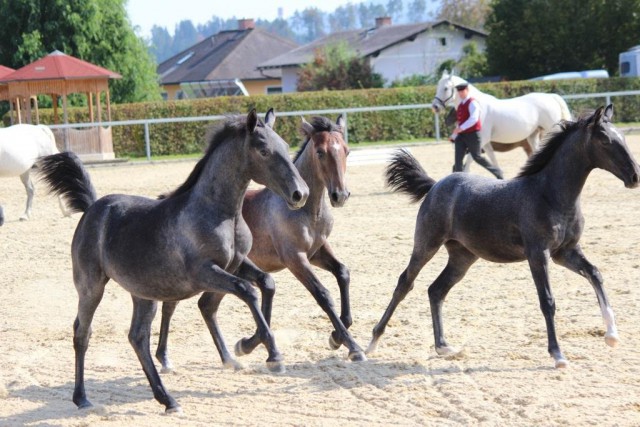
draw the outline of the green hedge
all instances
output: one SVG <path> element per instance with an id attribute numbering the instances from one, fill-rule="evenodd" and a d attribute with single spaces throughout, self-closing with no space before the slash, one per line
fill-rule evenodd
<path id="1" fill-rule="evenodd" d="M 120 121 L 138 119 L 188 117 L 235 114 L 246 114 L 253 106 L 261 113 L 272 107 L 278 112 L 333 109 L 375 106 L 418 104 L 430 103 L 435 94 L 435 85 L 414 87 L 342 91 L 328 91 L 242 97 L 223 97 L 203 99 L 116 105 L 112 106 L 112 121 Z M 409 109 L 396 111 L 349 113 L 348 118 L 348 135 L 350 145 L 366 141 L 422 139 L 435 137 L 434 115 L 429 109 Z M 477 84 L 478 88 L 499 98 L 509 98 L 534 91 L 559 93 L 559 95 L 634 90 L 640 89 L 640 78 L 611 78 L 607 79 L 586 79 L 547 81 L 525 81 Z M 200 122 L 157 124 L 150 125 L 151 151 L 153 155 L 196 153 L 202 152 L 204 135 L 210 123 Z M 141 156 L 145 154 L 143 125 L 113 127 L 114 149 L 118 157 Z M 640 122 L 640 96 L 627 96 L 614 99 L 616 122 Z M 301 118 L 292 116 L 278 116 L 275 128 L 281 136 L 293 146 L 297 146 L 301 140 L 298 129 Z M 604 104 L 605 99 L 583 99 L 568 101 L 570 109 L 576 114 Z M 69 123 L 80 123 L 89 121 L 87 108 L 74 108 L 69 111 Z M 40 110 L 41 123 L 52 123 L 52 110 Z M 334 121 L 338 115 L 332 114 L 330 118 Z M 444 122 L 439 128 L 444 129 Z"/>

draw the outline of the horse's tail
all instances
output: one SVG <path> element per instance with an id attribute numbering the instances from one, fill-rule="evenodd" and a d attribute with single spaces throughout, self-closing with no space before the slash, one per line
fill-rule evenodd
<path id="1" fill-rule="evenodd" d="M 553 94 L 560 107 L 561 111 L 561 120 L 566 121 L 571 121 L 573 118 L 571 113 L 566 102 L 561 96 L 557 94 Z"/>
<path id="2" fill-rule="evenodd" d="M 63 198 L 69 208 L 69 213 L 80 212 L 85 212 L 97 199 L 96 193 L 89 176 L 80 159 L 73 152 L 62 152 L 40 158 L 37 163 L 42 180 L 47 184 L 49 191 Z"/>
<path id="3" fill-rule="evenodd" d="M 417 202 L 423 199 L 436 182 L 435 180 L 428 176 L 426 172 L 415 158 L 406 149 L 399 149 L 393 156 L 386 170 L 387 185 L 394 191 L 401 192 L 407 194 L 411 197 L 412 202 Z"/>

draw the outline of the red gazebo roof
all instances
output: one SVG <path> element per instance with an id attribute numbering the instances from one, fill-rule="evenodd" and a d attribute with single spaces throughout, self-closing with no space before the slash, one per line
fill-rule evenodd
<path id="1" fill-rule="evenodd" d="M 14 72 L 15 70 L 11 68 L 0 65 L 0 79 L 1 79 L 10 74 Z"/>
<path id="2" fill-rule="evenodd" d="M 56 50 L 48 55 L 13 72 L 7 75 L 0 74 L 0 83 L 5 83 L 13 81 L 56 80 L 62 80 L 108 78 L 122 78 L 120 74 L 68 55 Z"/>

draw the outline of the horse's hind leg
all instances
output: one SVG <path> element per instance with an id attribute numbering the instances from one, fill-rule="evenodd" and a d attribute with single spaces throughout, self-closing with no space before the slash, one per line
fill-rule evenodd
<path id="1" fill-rule="evenodd" d="M 4 212 L 2 206 L 0 206 L 0 225 L 1 227 L 4 223 Z"/>
<path id="2" fill-rule="evenodd" d="M 349 291 L 350 279 L 350 274 L 349 269 L 336 258 L 332 251 L 330 246 L 327 241 L 310 259 L 311 264 L 315 265 L 323 269 L 332 273 L 336 279 L 340 291 L 341 309 L 340 319 L 347 330 L 352 324 L 352 318 L 350 306 L 350 295 Z M 331 333 L 329 342 L 332 349 L 338 349 L 343 342 L 337 330 L 335 330 Z"/>
<path id="3" fill-rule="evenodd" d="M 164 373 L 173 371 L 173 366 L 168 356 L 168 339 L 170 323 L 172 317 L 178 304 L 178 301 L 167 301 L 162 304 L 161 324 L 158 344 L 155 355 L 157 360 L 162 364 L 161 372 Z"/>
<path id="4" fill-rule="evenodd" d="M 181 409 L 177 402 L 167 392 L 164 387 L 153 362 L 150 350 L 150 340 L 151 324 L 157 309 L 157 302 L 132 296 L 134 306 L 132 320 L 129 335 L 129 340 L 136 353 L 149 382 L 155 398 L 159 402 L 165 406 L 165 412 L 169 413 L 174 412 L 180 412 Z"/>
<path id="5" fill-rule="evenodd" d="M 73 326 L 74 332 L 73 342 L 75 354 L 75 384 L 73 396 L 73 401 L 79 409 L 87 408 L 93 406 L 87 398 L 84 383 L 84 365 L 85 357 L 92 331 L 91 325 L 94 314 L 103 296 L 105 284 L 109 280 L 105 277 L 93 280 L 76 280 L 76 286 L 79 296 L 78 313 Z M 90 284 L 84 287 L 84 283 Z"/>
<path id="6" fill-rule="evenodd" d="M 373 337 L 366 351 L 368 355 L 375 351 L 377 344 L 393 314 L 399 304 L 414 287 L 414 282 L 417 276 L 426 263 L 433 257 L 440 247 L 443 242 L 439 240 L 428 239 L 424 240 L 415 240 L 413 251 L 408 265 L 399 278 L 391 300 L 381 319 L 373 329 Z M 422 233 L 416 229 L 415 235 L 419 237 Z"/>
<path id="7" fill-rule="evenodd" d="M 217 321 L 217 311 L 221 302 L 225 295 L 221 293 L 204 292 L 198 302 L 201 313 L 211 334 L 219 354 L 224 367 L 236 369 L 241 369 L 242 365 L 233 358 L 229 352 L 225 343 Z"/>
<path id="8" fill-rule="evenodd" d="M 470 267 L 478 258 L 460 244 L 454 241 L 450 241 L 445 244 L 449 257 L 447 264 L 440 274 L 428 289 L 434 334 L 435 346 L 436 351 L 440 356 L 458 352 L 456 350 L 448 346 L 444 337 L 442 315 L 442 306 L 445 298 L 452 287 L 462 279 Z"/>
<path id="9" fill-rule="evenodd" d="M 614 313 L 611 307 L 607 296 L 603 287 L 603 279 L 598 269 L 586 259 L 580 247 L 578 246 L 568 250 L 553 255 L 553 261 L 584 277 L 590 282 L 595 291 L 601 311 L 607 330 L 605 334 L 605 342 L 611 347 L 616 346 L 619 340 Z"/>
<path id="10" fill-rule="evenodd" d="M 29 219 L 31 215 L 32 209 L 32 203 L 34 196 L 35 192 L 35 188 L 31 179 L 30 178 L 30 170 L 28 170 L 19 176 L 25 188 L 27 194 L 27 198 L 26 207 L 24 214 L 19 218 L 22 221 Z"/>

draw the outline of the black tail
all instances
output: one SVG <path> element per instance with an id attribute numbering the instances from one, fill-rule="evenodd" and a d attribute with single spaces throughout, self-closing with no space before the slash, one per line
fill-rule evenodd
<path id="1" fill-rule="evenodd" d="M 73 152 L 63 152 L 39 158 L 37 163 L 41 179 L 45 181 L 48 187 L 50 192 L 60 196 L 64 199 L 68 207 L 71 212 L 85 212 L 97 199 L 96 193 L 89 176 L 80 159 Z"/>
<path id="2" fill-rule="evenodd" d="M 423 199 L 436 182 L 436 181 L 428 176 L 426 172 L 415 158 L 406 149 L 399 149 L 393 156 L 391 161 L 386 170 L 387 185 L 394 191 L 401 192 L 407 194 L 411 197 L 412 202 L 417 202 Z"/>

